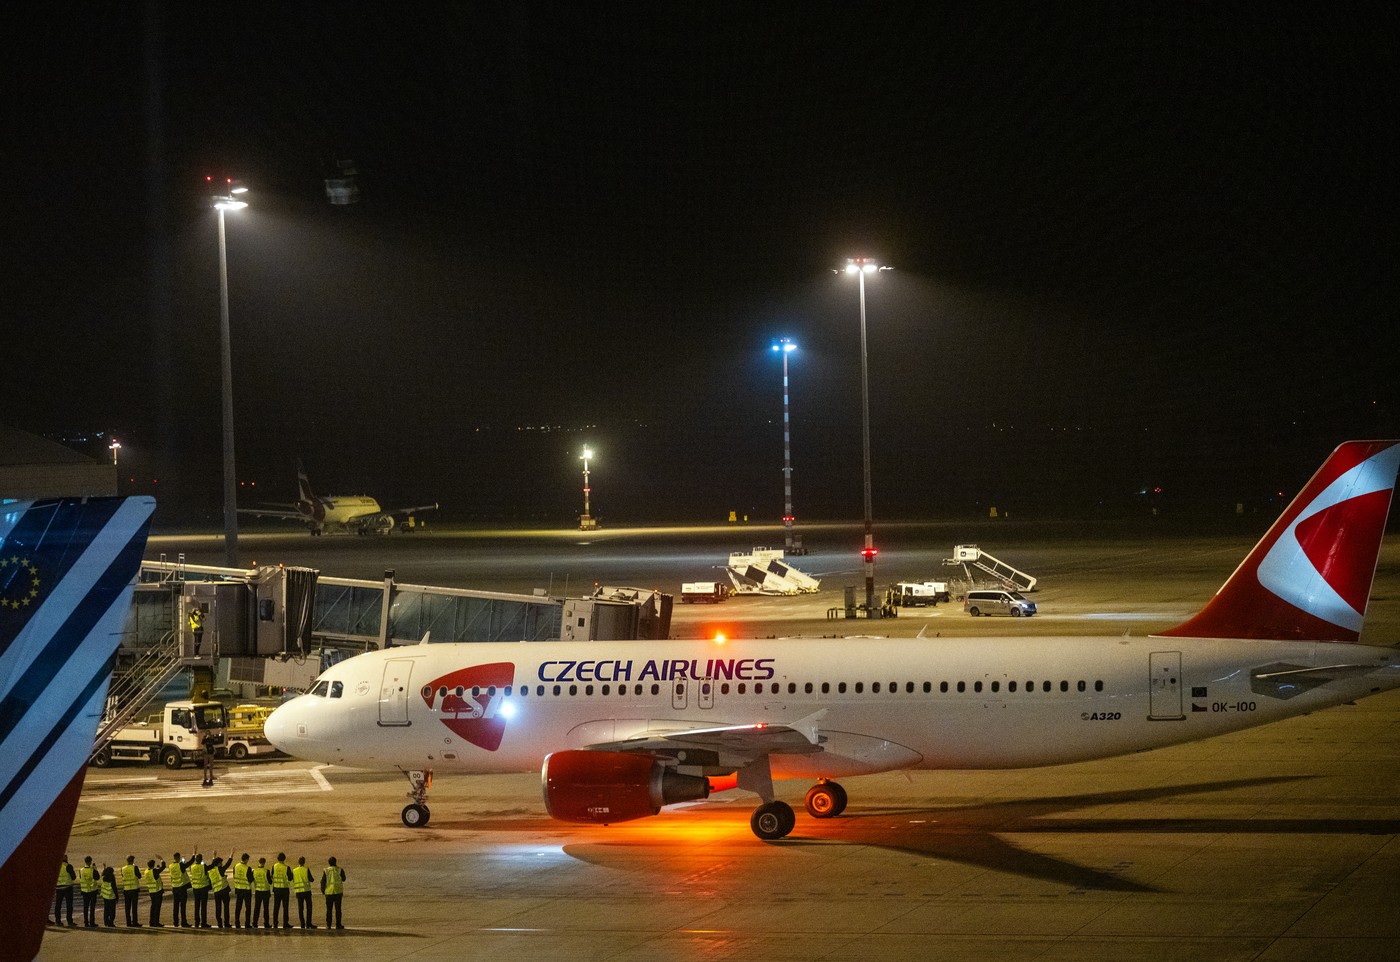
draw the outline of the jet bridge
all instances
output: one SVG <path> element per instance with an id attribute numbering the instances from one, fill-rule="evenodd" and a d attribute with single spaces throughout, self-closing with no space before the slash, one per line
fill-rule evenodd
<path id="1" fill-rule="evenodd" d="M 950 559 L 944 559 L 944 564 L 950 566 L 961 566 L 969 582 L 975 581 L 970 568 L 975 568 L 989 575 L 1006 588 L 1027 592 L 1035 590 L 1038 579 L 992 556 L 974 544 L 955 545 L 954 556 Z"/>

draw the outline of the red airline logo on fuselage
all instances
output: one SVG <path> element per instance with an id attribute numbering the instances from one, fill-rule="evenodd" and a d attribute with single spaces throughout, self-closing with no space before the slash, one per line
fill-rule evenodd
<path id="1" fill-rule="evenodd" d="M 444 675 L 424 686 L 420 694 L 431 711 L 436 712 L 444 725 L 464 740 L 487 751 L 497 751 L 505 733 L 505 719 L 498 714 L 504 698 L 504 689 L 513 683 L 514 663 L 493 663 L 465 668 Z"/>

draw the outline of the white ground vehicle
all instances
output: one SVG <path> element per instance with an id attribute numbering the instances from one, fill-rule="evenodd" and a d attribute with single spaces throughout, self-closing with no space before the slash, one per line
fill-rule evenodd
<path id="1" fill-rule="evenodd" d="M 941 602 L 950 601 L 950 593 L 946 582 L 925 581 L 917 583 L 909 582 L 902 582 L 894 585 L 891 594 L 891 602 L 895 605 L 903 607 L 935 606 Z"/>
<path id="2" fill-rule="evenodd" d="M 115 760 L 128 760 L 162 764 L 169 769 L 178 769 L 186 762 L 199 763 L 203 761 L 202 739 L 207 733 L 222 739 L 227 719 L 225 707 L 219 702 L 194 702 L 186 700 L 166 703 L 163 712 L 150 715 L 147 720 L 119 730 L 105 747 L 92 758 L 92 764 L 103 768 Z"/>
<path id="3" fill-rule="evenodd" d="M 717 582 L 694 582 L 682 584 L 681 597 L 682 603 L 719 603 L 727 600 L 730 593 L 730 586 Z"/>

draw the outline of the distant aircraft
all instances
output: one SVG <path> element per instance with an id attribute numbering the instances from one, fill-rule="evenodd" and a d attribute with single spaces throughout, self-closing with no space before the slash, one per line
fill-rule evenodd
<path id="1" fill-rule="evenodd" d="M 849 640 L 644 641 L 421 645 L 368 652 L 331 667 L 308 692 L 279 707 L 266 723 L 266 734 L 284 753 L 343 766 L 404 770 L 413 791 L 401 819 L 410 827 L 425 825 L 432 770 L 483 774 L 541 769 L 545 808 L 555 819 L 607 824 L 657 814 L 663 805 L 696 800 L 735 785 L 761 797 L 750 826 L 761 839 L 779 839 L 795 829 L 794 809 L 774 797 L 774 779 L 815 779 L 804 805 L 813 818 L 840 815 L 848 795 L 835 778 L 903 769 L 996 769 L 1040 766 L 1107 757 L 1206 738 L 1316 711 L 1400 686 L 1400 650 L 1358 644 L 1400 459 L 1400 441 L 1353 441 L 1340 445 L 1206 606 L 1186 623 L 1154 637 L 890 639 L 862 646 Z"/>
<path id="2" fill-rule="evenodd" d="M 298 500 L 290 504 L 273 504 L 260 508 L 237 509 L 239 513 L 261 517 L 272 517 L 299 521 L 305 523 L 313 536 L 320 536 L 328 530 L 336 530 L 363 535 L 372 534 L 388 534 L 394 529 L 398 516 L 406 517 L 417 512 L 435 510 L 439 507 L 438 503 L 386 510 L 372 497 L 361 495 L 316 496 L 312 490 L 301 460 L 296 461 L 298 483 Z"/>
<path id="3" fill-rule="evenodd" d="M 149 497 L 44 500 L 0 505 L 0 903 L 5 906 L 5 933 L 0 959 L 31 960 L 37 956 L 54 897 L 53 887 L 41 883 L 64 855 L 97 728 L 107 696 L 113 657 L 130 614 L 132 592 L 155 502 Z"/>

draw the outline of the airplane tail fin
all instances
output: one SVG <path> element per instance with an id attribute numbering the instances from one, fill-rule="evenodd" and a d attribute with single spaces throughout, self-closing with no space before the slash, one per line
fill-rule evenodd
<path id="1" fill-rule="evenodd" d="M 298 483 L 298 500 L 315 504 L 316 498 L 311 487 L 301 459 L 297 458 L 296 464 Z"/>
<path id="2" fill-rule="evenodd" d="M 31 960 L 38 954 L 54 890 L 42 881 L 64 855 L 89 756 L 106 699 L 113 657 L 130 614 L 131 598 L 155 502 L 148 497 L 43 500 L 0 505 L 0 904 L 6 905 L 5 959 Z"/>
<path id="3" fill-rule="evenodd" d="M 1337 448 L 1206 606 L 1183 624 L 1159 634 L 1174 637 L 1227 638 L 1355 642 L 1359 639 L 1400 462 L 1400 440 L 1345 442 Z"/>

